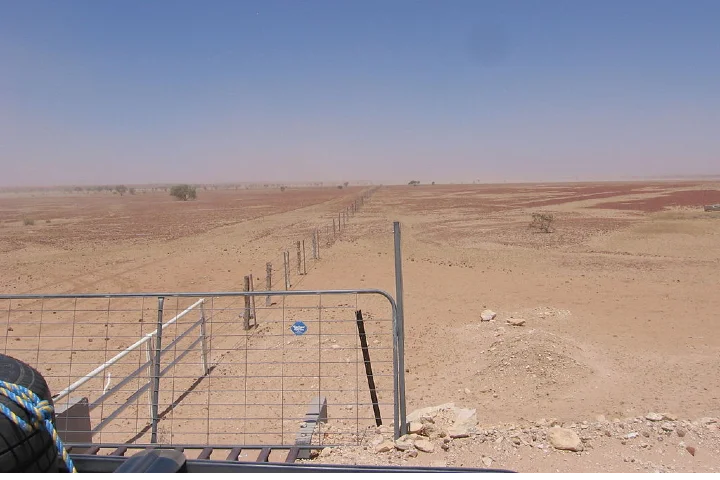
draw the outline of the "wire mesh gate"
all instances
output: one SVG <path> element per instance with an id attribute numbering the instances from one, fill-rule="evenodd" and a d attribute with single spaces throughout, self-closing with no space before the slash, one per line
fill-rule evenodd
<path id="1" fill-rule="evenodd" d="M 394 298 L 381 290 L 306 291 L 47 295 L 0 295 L 0 306 L 6 318 L 1 351 L 35 366 L 48 381 L 58 411 L 70 409 L 89 412 L 88 438 L 94 443 L 242 445 L 283 445 L 295 443 L 301 434 L 312 445 L 359 443 L 379 423 L 394 423 L 396 436 L 405 431 L 405 404 L 402 349 L 403 327 Z M 253 306 L 256 325 L 246 331 L 247 297 L 261 297 Z M 261 300 L 270 295 L 270 303 Z"/>

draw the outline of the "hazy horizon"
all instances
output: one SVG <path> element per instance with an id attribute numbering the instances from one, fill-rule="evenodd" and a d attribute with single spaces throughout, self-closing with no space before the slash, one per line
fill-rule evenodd
<path id="1" fill-rule="evenodd" d="M 293 1 L 240 2 L 38 1 L 4 3 L 0 26 L 0 186 L 184 183 L 267 183 L 362 180 L 388 184 L 419 180 L 424 183 L 589 181 L 710 176 L 720 174 L 720 30 L 716 26 L 720 3 L 708 0 L 685 3 L 666 0 L 625 2 L 521 1 Z"/>

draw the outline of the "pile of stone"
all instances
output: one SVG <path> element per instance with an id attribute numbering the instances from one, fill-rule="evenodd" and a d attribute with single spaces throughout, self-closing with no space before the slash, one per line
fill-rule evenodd
<path id="1" fill-rule="evenodd" d="M 418 452 L 433 453 L 439 448 L 447 451 L 453 439 L 469 437 L 476 434 L 478 422 L 475 409 L 459 408 L 453 402 L 433 407 L 429 407 L 417 410 L 407 416 L 409 432 L 396 440 L 392 441 L 391 432 L 388 428 L 380 427 L 376 430 L 376 437 L 371 441 L 374 451 L 378 453 L 397 451 L 406 452 L 407 457 L 416 457 Z"/>

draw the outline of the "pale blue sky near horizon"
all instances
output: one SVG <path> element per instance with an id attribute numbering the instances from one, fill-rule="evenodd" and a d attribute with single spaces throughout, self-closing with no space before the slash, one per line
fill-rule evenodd
<path id="1" fill-rule="evenodd" d="M 212 182 L 373 180 L 379 182 L 420 180 L 424 182 L 590 180 L 720 173 L 720 2 L 712 0 L 540 1 L 285 0 L 279 1 L 0 0 L 0 186 L 173 182 Z"/>

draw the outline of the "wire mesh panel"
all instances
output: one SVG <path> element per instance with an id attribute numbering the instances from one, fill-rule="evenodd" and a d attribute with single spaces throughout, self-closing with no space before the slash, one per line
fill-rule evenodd
<path id="1" fill-rule="evenodd" d="M 312 444 L 356 444 L 378 424 L 389 424 L 397 420 L 397 404 L 405 398 L 397 390 L 397 330 L 394 300 L 383 292 L 371 290 L 349 291 L 273 292 L 269 306 L 264 300 L 268 292 L 187 294 L 24 296 L 0 296 L 0 306 L 5 317 L 5 339 L 0 341 L 0 351 L 35 366 L 45 377 L 55 397 L 56 409 L 61 413 L 85 397 L 93 443 L 253 445 Z M 246 296 L 258 296 L 253 313 L 258 325 L 245 329 Z M 79 444 L 90 440 L 80 431 L 70 431 Z"/>

